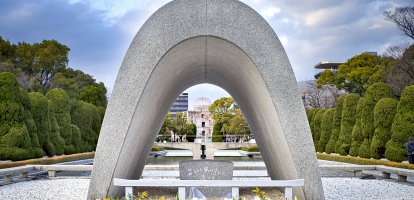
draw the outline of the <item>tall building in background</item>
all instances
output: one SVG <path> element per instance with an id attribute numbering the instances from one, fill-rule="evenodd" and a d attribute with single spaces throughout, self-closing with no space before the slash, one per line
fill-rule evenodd
<path id="1" fill-rule="evenodd" d="M 188 109 L 188 93 L 181 93 L 177 98 L 170 109 L 170 112 L 175 114 L 177 112 L 186 112 Z"/>
<path id="2" fill-rule="evenodd" d="M 211 142 L 212 134 L 213 130 L 214 122 L 213 118 L 210 115 L 209 108 L 211 104 L 211 100 L 205 97 L 200 97 L 196 99 L 195 100 L 193 104 L 193 109 L 195 109 L 191 111 L 187 111 L 187 119 L 188 123 L 191 123 L 196 125 L 197 130 L 195 142 L 201 142 L 201 139 L 204 139 L 205 142 Z"/>

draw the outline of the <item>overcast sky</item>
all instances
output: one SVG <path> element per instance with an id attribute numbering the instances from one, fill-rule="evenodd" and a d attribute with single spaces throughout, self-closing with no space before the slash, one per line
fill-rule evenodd
<path id="1" fill-rule="evenodd" d="M 31 43 L 54 39 L 70 48 L 69 59 L 69 68 L 79 69 L 91 75 L 99 82 L 104 82 L 111 93 L 120 66 L 124 56 L 133 38 L 139 29 L 152 13 L 170 1 L 166 0 L 23 0 L 0 0 L 0 36 L 14 43 L 21 41 Z M 400 34 L 394 24 L 383 19 L 383 11 L 392 11 L 396 7 L 413 5 L 413 0 L 308 0 L 240 0 L 262 15 L 272 27 L 282 42 L 298 81 L 312 78 L 315 72 L 313 66 L 322 61 L 345 61 L 351 57 L 366 51 L 375 52 L 382 55 L 388 46 L 413 41 Z M 205 84 L 188 88 L 191 106 L 195 98 L 204 96 L 209 98 L 213 101 L 223 96 L 229 96 L 223 89 L 210 85 Z"/>

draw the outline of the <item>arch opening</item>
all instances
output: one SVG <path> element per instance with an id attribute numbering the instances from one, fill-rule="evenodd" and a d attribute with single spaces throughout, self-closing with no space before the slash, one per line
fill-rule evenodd
<path id="1" fill-rule="evenodd" d="M 273 30 L 260 15 L 250 8 L 237 0 L 175 0 L 162 7 L 150 17 L 137 34 L 126 54 L 118 75 L 105 116 L 97 147 L 88 195 L 88 199 L 99 198 L 106 196 L 121 196 L 122 188 L 113 186 L 113 178 L 138 179 L 143 169 L 153 142 L 169 108 L 180 93 L 191 86 L 203 83 L 214 84 L 226 90 L 238 103 L 256 139 L 269 173 L 272 179 L 288 179 L 305 178 L 305 186 L 293 188 L 293 194 L 302 199 L 324 199 L 323 190 L 309 127 L 291 66 L 281 44 Z"/>

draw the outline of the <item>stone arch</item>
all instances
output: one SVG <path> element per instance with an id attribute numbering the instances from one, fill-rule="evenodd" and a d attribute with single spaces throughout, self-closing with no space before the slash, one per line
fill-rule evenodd
<path id="1" fill-rule="evenodd" d="M 261 16 L 249 7 L 236 0 L 175 0 L 162 7 L 149 18 L 137 33 L 128 50 L 119 71 L 103 123 L 97 147 L 88 195 L 89 199 L 106 196 L 122 196 L 123 188 L 113 186 L 113 178 L 139 179 L 154 141 L 166 114 L 177 96 L 188 87 L 203 83 L 214 84 L 224 89 L 236 100 L 244 114 L 263 156 L 268 172 L 272 179 L 292 179 L 301 178 L 305 179 L 305 187 L 293 189 L 293 194 L 303 199 L 324 199 L 323 190 L 310 131 L 293 72 L 286 54 L 279 40 L 273 30 Z"/>

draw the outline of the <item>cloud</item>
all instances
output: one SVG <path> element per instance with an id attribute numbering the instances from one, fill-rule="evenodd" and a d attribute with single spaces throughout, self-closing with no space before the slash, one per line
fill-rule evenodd
<path id="1" fill-rule="evenodd" d="M 376 29 L 381 28 L 381 25 L 379 24 L 376 24 L 372 25 L 372 26 L 368 28 L 368 30 L 372 29 Z"/>
<path id="2" fill-rule="evenodd" d="M 280 8 L 276 7 L 270 7 L 266 8 L 259 13 L 266 19 L 272 18 L 275 14 L 280 13 L 281 9 L 280 11 Z"/>

